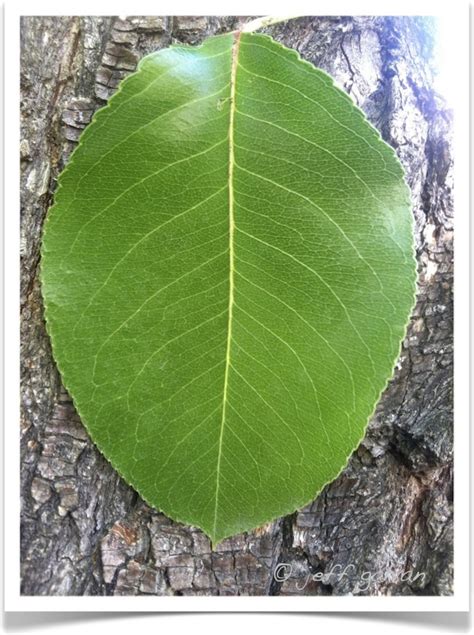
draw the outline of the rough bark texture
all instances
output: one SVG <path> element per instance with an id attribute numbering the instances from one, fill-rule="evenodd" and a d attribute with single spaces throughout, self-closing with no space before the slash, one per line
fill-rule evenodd
<path id="1" fill-rule="evenodd" d="M 303 57 L 329 72 L 352 96 L 396 150 L 405 167 L 412 192 L 420 279 L 418 299 L 395 375 L 376 410 L 365 439 L 343 472 L 309 507 L 254 532 L 226 540 L 212 553 L 208 539 L 199 530 L 176 524 L 148 506 L 124 483 L 92 444 L 60 382 L 44 327 L 38 270 L 42 224 L 53 197 L 56 179 L 93 113 L 113 93 L 119 81 L 134 69 L 141 56 L 174 41 L 197 43 L 209 34 L 231 30 L 246 18 L 194 18 L 27 17 L 22 22 L 22 255 L 21 323 L 22 363 L 21 491 L 22 495 L 22 593 L 31 595 L 212 594 L 415 595 L 452 594 L 452 168 L 449 112 L 432 90 L 430 22 L 419 18 L 304 18 L 267 29 L 276 39 L 300 51 Z"/>

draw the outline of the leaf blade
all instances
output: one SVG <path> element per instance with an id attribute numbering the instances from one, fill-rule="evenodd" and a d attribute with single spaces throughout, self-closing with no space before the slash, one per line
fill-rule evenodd
<path id="1" fill-rule="evenodd" d="M 368 419 L 395 363 L 414 296 L 413 240 L 407 187 L 394 153 L 330 78 L 266 36 L 244 34 L 210 38 L 202 47 L 169 49 L 147 58 L 87 130 L 62 181 L 44 233 L 42 275 L 47 317 L 57 363 L 94 441 L 124 477 L 151 503 L 172 517 L 201 527 L 216 541 L 300 508 L 341 471 L 362 436 Z"/>

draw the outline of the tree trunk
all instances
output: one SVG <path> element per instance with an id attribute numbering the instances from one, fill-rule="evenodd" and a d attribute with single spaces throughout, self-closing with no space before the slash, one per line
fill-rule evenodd
<path id="1" fill-rule="evenodd" d="M 196 44 L 209 34 L 232 30 L 247 18 L 87 17 L 27 17 L 22 19 L 22 140 L 21 144 L 22 254 L 21 321 L 22 406 L 21 453 L 22 532 L 22 593 L 30 595 L 192 595 L 265 594 L 362 595 L 451 595 L 452 591 L 452 168 L 449 112 L 432 90 L 432 25 L 429 19 L 400 17 L 320 17 L 298 19 L 267 29 L 271 35 L 329 73 L 350 94 L 400 156 L 413 197 L 419 276 L 418 299 L 395 375 L 380 402 L 364 440 L 341 475 L 306 508 L 251 533 L 227 539 L 212 552 L 207 537 L 198 529 L 177 524 L 149 506 L 118 476 L 89 439 L 59 379 L 44 326 L 38 271 L 42 223 L 52 200 L 56 182 L 83 128 L 144 54 L 178 41 Z"/>

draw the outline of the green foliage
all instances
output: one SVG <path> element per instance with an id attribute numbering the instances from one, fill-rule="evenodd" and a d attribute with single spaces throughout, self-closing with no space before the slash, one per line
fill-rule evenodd
<path id="1" fill-rule="evenodd" d="M 48 327 L 59 369 L 92 439 L 115 468 L 148 502 L 176 520 L 201 527 L 216 542 L 290 512 L 306 504 L 339 473 L 360 441 L 377 401 L 393 370 L 414 298 L 415 276 L 410 200 L 400 164 L 391 149 L 348 98 L 327 75 L 264 35 L 232 34 L 210 38 L 200 47 L 172 47 L 146 57 L 87 129 L 64 174 L 43 235 L 42 279 Z"/>

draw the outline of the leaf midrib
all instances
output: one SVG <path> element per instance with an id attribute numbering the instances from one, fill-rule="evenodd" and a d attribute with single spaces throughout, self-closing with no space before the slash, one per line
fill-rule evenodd
<path id="1" fill-rule="evenodd" d="M 229 201 L 229 297 L 226 354 L 223 395 L 222 412 L 216 470 L 216 482 L 214 516 L 213 531 L 216 536 L 220 478 L 220 470 L 226 415 L 227 396 L 230 364 L 230 354 L 232 338 L 232 321 L 234 301 L 234 201 L 233 178 L 235 161 L 234 154 L 234 132 L 236 85 L 236 77 L 241 33 L 236 31 L 232 48 L 231 59 L 230 95 L 229 118 L 229 129 L 228 133 L 229 151 L 228 183 Z"/>

